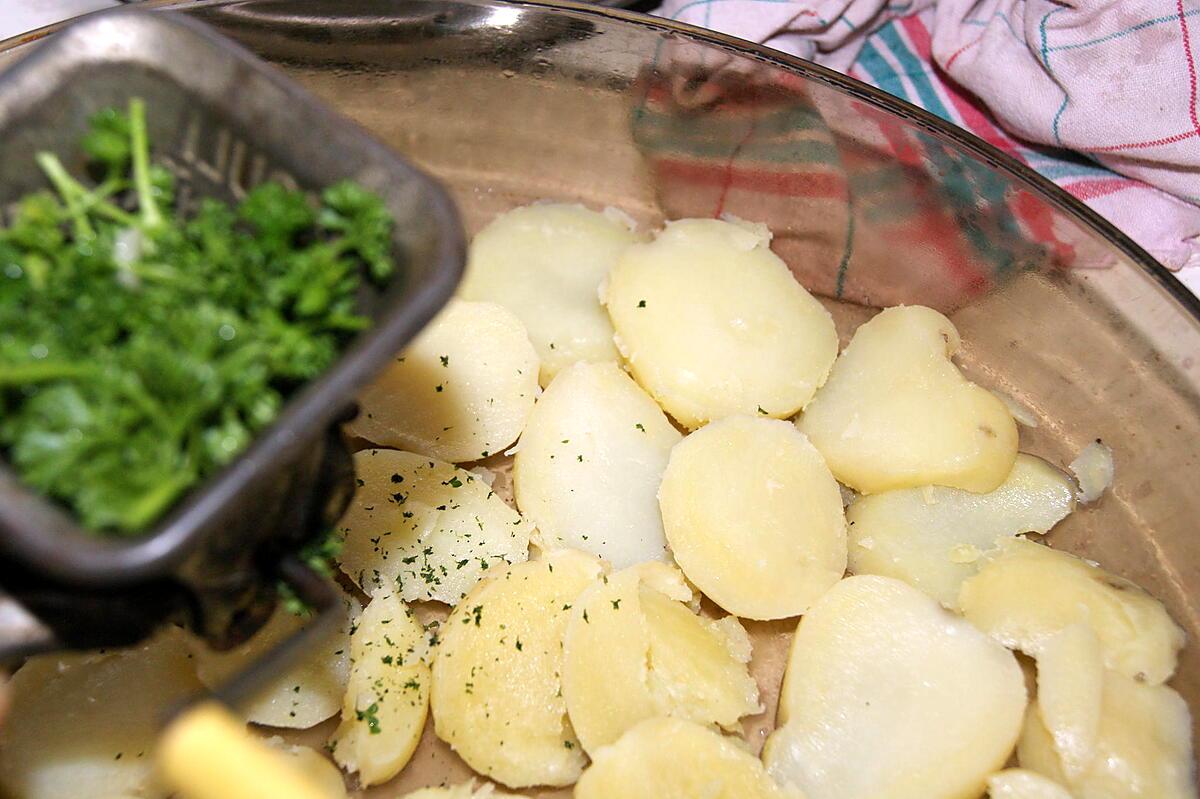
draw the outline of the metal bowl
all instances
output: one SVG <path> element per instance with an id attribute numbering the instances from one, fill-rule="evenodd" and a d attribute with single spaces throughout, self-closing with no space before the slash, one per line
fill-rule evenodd
<path id="1" fill-rule="evenodd" d="M 958 128 L 864 84 L 795 58 L 736 39 L 630 13 L 566 3 L 471 0 L 359 0 L 350 23 L 342 0 L 208 0 L 174 5 L 239 40 L 449 185 L 472 231 L 504 209 L 542 197 L 620 207 L 646 226 L 668 218 L 728 213 L 771 225 L 776 250 L 832 311 L 844 338 L 874 307 L 899 303 L 929 304 L 949 313 L 966 342 L 960 361 L 972 377 L 1017 399 L 1039 417 L 1039 427 L 1021 429 L 1021 447 L 1063 466 L 1096 437 L 1115 450 L 1116 483 L 1098 505 L 1078 510 L 1049 537 L 1053 545 L 1093 558 L 1161 598 L 1194 641 L 1200 634 L 1200 490 L 1200 303 L 1153 259 L 1096 214 L 1016 161 Z M 367 795 L 386 796 L 468 772 L 428 734 L 411 766 L 398 780 Z M 1174 686 L 1200 711 L 1200 646 L 1186 648 Z M 780 652 L 788 625 L 750 624 L 758 653 Z M 771 708 L 747 722 L 755 746 L 774 716 Z"/>

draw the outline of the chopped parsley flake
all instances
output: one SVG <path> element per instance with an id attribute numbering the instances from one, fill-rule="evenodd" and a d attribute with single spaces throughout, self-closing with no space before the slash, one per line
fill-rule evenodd
<path id="1" fill-rule="evenodd" d="M 366 720 L 368 727 L 369 733 L 373 735 L 381 733 L 380 723 L 377 716 L 378 710 L 378 702 L 374 702 L 364 710 L 356 710 L 356 716 L 358 721 Z"/>

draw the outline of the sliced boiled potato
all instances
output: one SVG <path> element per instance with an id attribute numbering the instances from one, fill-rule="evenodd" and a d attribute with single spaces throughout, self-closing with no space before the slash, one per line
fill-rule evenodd
<path id="1" fill-rule="evenodd" d="M 1095 755 L 1084 771 L 1073 775 L 1066 771 L 1056 749 L 1053 737 L 1043 725 L 1044 713 L 1035 703 L 1026 721 L 1018 748 L 1018 759 L 1023 767 L 1036 771 L 1067 786 L 1076 799 L 1117 799 L 1152 796 L 1158 799 L 1194 799 L 1196 792 L 1192 760 L 1191 719 L 1186 703 L 1176 692 L 1166 686 L 1145 684 L 1110 670 L 1105 674 L 1100 726 L 1096 740 Z"/>
<path id="2" fill-rule="evenodd" d="M 620 569 L 643 561 L 668 559 L 656 494 L 671 448 L 682 438 L 655 403 L 614 363 L 578 363 L 560 372 L 537 403 L 516 453 L 513 476 L 516 500 L 523 514 L 535 524 L 545 544 L 583 550 L 601 556 Z"/>
<path id="3" fill-rule="evenodd" d="M 888 308 L 861 326 L 834 366 L 828 381 L 797 422 L 824 457 L 838 480 L 865 494 L 930 485 L 954 487 L 977 493 L 996 489 L 1010 473 L 1017 453 L 1017 427 L 1004 403 L 963 376 L 951 359 L 960 346 L 959 334 L 947 317 L 922 305 Z"/>
<path id="4" fill-rule="evenodd" d="M 540 380 L 544 387 L 560 370 L 578 361 L 619 361 L 619 355 L 613 342 L 613 327 L 598 298 L 598 289 L 623 251 L 640 238 L 617 215 L 596 212 L 576 204 L 539 203 L 514 209 L 496 218 L 473 238 L 460 294 L 467 300 L 494 302 L 511 310 L 524 324 L 541 361 Z"/>
<path id="5" fill-rule="evenodd" d="M 676 718 L 660 717 L 645 720 L 630 729 L 615 743 L 599 750 L 575 787 L 575 799 L 757 799 L 800 799 L 799 795 L 778 786 L 765 773 L 761 763 L 736 742 L 698 724 Z"/>
<path id="6" fill-rule="evenodd" d="M 844 575 L 847 559 L 845 524 L 839 488 L 818 452 L 792 424 L 778 420 L 737 416 L 717 421 L 688 436 L 673 449 L 659 492 L 662 517 L 674 558 L 688 578 L 720 607 L 739 616 L 755 619 L 776 619 L 799 615 Z"/>
<path id="7" fill-rule="evenodd" d="M 877 574 L 901 579 L 929 594 L 947 607 L 955 607 L 962 582 L 977 571 L 981 555 L 994 548 L 998 539 L 1024 533 L 1046 533 L 1075 508 L 1074 486 L 1068 476 L 1037 457 L 1019 454 L 1008 477 L 997 489 L 982 495 L 958 489 L 932 486 L 888 491 L 859 498 L 846 509 L 849 539 L 849 570 L 856 574 Z"/>
<path id="8" fill-rule="evenodd" d="M 689 219 L 669 223 L 653 242 L 627 248 L 610 275 L 605 301 L 617 334 L 617 344 L 637 381 L 680 423 L 693 429 L 731 414 L 760 414 L 778 418 L 791 416 L 806 405 L 826 379 L 839 345 L 830 313 L 799 284 L 781 259 L 769 250 L 770 233 L 765 226 L 708 219 Z"/>
<path id="9" fill-rule="evenodd" d="M 349 639 L 351 625 L 359 610 L 358 602 L 344 595 L 337 631 L 312 648 L 301 661 L 273 679 L 237 709 L 247 721 L 272 727 L 303 729 L 311 727 L 335 715 L 340 708 L 350 670 Z M 201 640 L 193 638 L 189 641 L 199 679 L 208 689 L 216 689 L 261 659 L 264 654 L 291 636 L 312 620 L 289 612 L 282 604 L 277 607 L 268 622 L 247 641 L 231 650 L 221 652 L 213 651 Z"/>
<path id="10" fill-rule="evenodd" d="M 1039 422 L 1036 414 L 1009 394 L 993 389 L 992 392 L 1005 406 L 1018 424 L 1026 427 L 1033 428 L 1039 427 Z"/>
<path id="11" fill-rule="evenodd" d="M 1037 658 L 1037 701 L 1042 720 L 1050 735 L 1064 772 L 1072 778 L 1082 774 L 1094 759 L 1100 725 L 1105 673 L 1100 643 L 1092 629 L 1082 623 L 1068 626 L 1045 641 Z"/>
<path id="12" fill-rule="evenodd" d="M 517 439 L 532 409 L 538 390 L 539 359 L 520 320 L 511 312 L 493 303 L 453 300 L 359 397 L 360 414 L 347 425 L 347 432 L 378 445 L 410 450 L 452 462 L 474 461 L 504 450 Z"/>
<path id="13" fill-rule="evenodd" d="M 169 793 L 154 777 L 154 749 L 164 715 L 188 697 L 202 691 L 186 644 L 179 630 L 168 629 L 142 645 L 105 654 L 40 655 L 31 658 L 11 677 L 12 703 L 0 733 L 0 795 L 23 799 L 76 799 L 82 795 L 119 799 L 165 799 Z"/>
<path id="14" fill-rule="evenodd" d="M 405 795 L 402 799 L 525 799 L 521 796 L 505 793 L 497 792 L 491 784 L 478 785 L 473 781 L 452 786 L 424 788 Z"/>
<path id="15" fill-rule="evenodd" d="M 338 559 L 342 570 L 368 595 L 396 593 L 405 601 L 433 600 L 455 604 L 491 569 L 526 560 L 531 527 L 477 476 L 444 462 L 405 451 L 370 449 L 353 455 L 358 488 L 338 527 L 344 540 Z"/>
<path id="16" fill-rule="evenodd" d="M 429 667 L 419 657 L 425 648 L 424 628 L 396 595 L 376 595 L 364 610 L 349 641 L 353 663 L 342 707 L 341 722 L 329 741 L 334 759 L 348 772 L 357 773 L 360 785 L 367 786 L 387 782 L 407 764 L 421 737 L 428 711 L 431 679 Z"/>
<path id="17" fill-rule="evenodd" d="M 619 572 L 596 582 L 574 602 L 565 635 L 562 687 L 571 724 L 585 751 L 593 755 L 643 719 L 666 715 L 735 730 L 741 717 L 761 711 L 757 685 L 747 670 L 751 652 L 749 636 L 733 616 L 714 621 L 698 616 L 684 603 L 691 599 L 691 591 L 677 570 L 663 564 L 648 563 Z M 674 586 L 672 597 L 654 586 L 666 582 Z M 665 576 L 642 578 L 648 570 L 668 572 Z"/>
<path id="18" fill-rule="evenodd" d="M 1115 464 L 1111 448 L 1098 439 L 1085 446 L 1068 467 L 1075 476 L 1079 486 L 1078 498 L 1081 503 L 1088 504 L 1095 502 L 1113 482 L 1115 471 Z"/>
<path id="19" fill-rule="evenodd" d="M 286 755 L 293 768 L 305 775 L 310 783 L 318 788 L 327 799 L 346 799 L 347 795 L 343 778 L 337 767 L 325 756 L 308 746 L 292 745 L 276 736 L 266 740 L 266 743 Z"/>
<path id="20" fill-rule="evenodd" d="M 913 587 L 895 579 L 876 576 L 854 576 L 841 581 L 812 606 L 802 620 L 793 641 L 780 702 L 779 717 L 784 726 L 771 736 L 763 755 L 770 772 L 779 782 L 795 784 L 810 799 L 955 799 L 979 796 L 988 776 L 1003 766 L 1017 739 L 1026 702 L 1023 675 L 1014 655 Z"/>
<path id="21" fill-rule="evenodd" d="M 1123 674 L 1155 684 L 1165 681 L 1175 670 L 1177 654 L 1184 642 L 1184 635 L 1159 602 L 1134 585 L 1075 556 L 1019 538 L 1005 540 L 976 575 L 963 583 L 958 605 L 969 620 L 1003 644 L 1037 657 L 1047 639 L 1076 622 L 1090 626 L 1100 640 L 1106 666 Z"/>
<path id="22" fill-rule="evenodd" d="M 1025 716 L 1017 746 L 1017 760 L 1021 767 L 1040 774 L 1061 785 L 1067 785 L 1067 779 L 1058 756 L 1053 739 L 1043 722 L 1040 708 L 1036 700 L 1030 703 Z"/>
<path id="23" fill-rule="evenodd" d="M 572 603 L 604 571 L 600 560 L 575 550 L 558 550 L 540 560 L 517 564 L 480 582 L 456 608 L 446 623 L 434 664 L 432 703 L 436 735 L 447 743 L 475 770 L 510 787 L 570 785 L 578 778 L 586 759 L 568 720 L 561 682 L 564 633 Z"/>
<path id="24" fill-rule="evenodd" d="M 1035 772 L 1017 768 L 1010 768 L 992 775 L 987 781 L 989 799 L 1073 799 L 1065 787 Z"/>

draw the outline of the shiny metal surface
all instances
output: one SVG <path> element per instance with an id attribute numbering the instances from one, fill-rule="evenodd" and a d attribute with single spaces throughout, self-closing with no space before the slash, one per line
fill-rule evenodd
<path id="1" fill-rule="evenodd" d="M 1022 428 L 1022 448 L 1063 466 L 1089 441 L 1100 437 L 1116 451 L 1116 485 L 1096 506 L 1080 509 L 1049 537 L 1052 544 L 1093 558 L 1162 598 L 1194 642 L 1200 634 L 1200 491 L 1200 303 L 1138 247 L 1076 201 L 987 144 L 877 90 L 807 63 L 735 39 L 649 18 L 577 4 L 480 0 L 219 0 L 175 4 L 176 8 L 216 26 L 282 69 L 448 184 L 472 230 L 514 205 L 545 197 L 621 208 L 648 227 L 679 216 L 732 214 L 771 225 L 777 252 L 833 312 L 843 338 L 878 305 L 922 302 L 950 313 L 966 344 L 959 360 L 975 378 L 1016 398 L 1041 419 L 1038 428 Z M 468 772 L 427 733 L 413 765 L 395 783 L 367 792 L 372 796 L 398 796 L 430 776 L 455 780 Z M 1200 646 L 1185 649 L 1175 686 L 1200 710 Z M 758 652 L 780 652 L 787 625 L 749 625 Z M 754 746 L 774 715 L 770 708 L 746 723 Z M 781 667 L 776 661 L 761 666 L 760 678 Z"/>

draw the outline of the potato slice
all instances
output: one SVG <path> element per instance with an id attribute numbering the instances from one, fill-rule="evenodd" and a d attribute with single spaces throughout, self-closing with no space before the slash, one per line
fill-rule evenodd
<path id="1" fill-rule="evenodd" d="M 307 777 L 310 783 L 315 786 L 329 799 L 346 799 L 347 793 L 342 775 L 335 764 L 322 754 L 307 746 L 289 744 L 280 737 L 276 736 L 266 740 L 267 744 L 286 755 L 293 768 L 297 769 Z"/>
<path id="2" fill-rule="evenodd" d="M 987 777 L 1003 766 L 1017 739 L 1026 702 L 1024 679 L 1014 656 L 959 617 L 951 615 L 926 595 L 897 579 L 875 576 L 848 577 L 824 595 L 804 616 L 793 641 L 778 712 L 784 726 L 770 737 L 763 755 L 770 772 L 779 782 L 796 784 L 809 799 L 944 799 L 974 797 L 982 793 Z"/>
<path id="3" fill-rule="evenodd" d="M 669 559 L 656 494 L 671 448 L 682 438 L 651 398 L 614 363 L 578 363 L 561 372 L 540 399 L 521 438 L 514 465 L 514 488 L 518 508 L 534 523 L 548 547 L 571 547 L 596 554 L 620 569 L 644 561 Z"/>
<path id="4" fill-rule="evenodd" d="M 857 574 L 877 574 L 902 579 L 951 608 L 955 607 L 962 582 L 978 570 L 980 555 L 994 548 L 998 539 L 1024 533 L 1046 533 L 1075 508 L 1074 486 L 1069 477 L 1039 458 L 1020 453 L 1008 477 L 997 489 L 983 495 L 957 489 L 931 486 L 895 490 L 862 497 L 847 508 L 850 572 Z"/>
<path id="5" fill-rule="evenodd" d="M 453 465 L 415 454 L 396 450 L 363 450 L 353 456 L 358 485 L 351 503 L 337 527 L 345 539 L 338 559 L 342 570 L 367 594 L 397 593 L 406 601 L 434 600 L 454 605 L 491 569 L 526 560 L 531 526 L 499 498 L 482 479 Z"/>
<path id="6" fill-rule="evenodd" d="M 610 275 L 605 302 L 617 333 L 617 344 L 637 381 L 679 422 L 693 430 L 714 419 L 740 413 L 787 418 L 805 406 L 825 380 L 837 354 L 838 338 L 829 312 L 798 283 L 782 260 L 769 250 L 770 233 L 765 226 L 706 219 L 689 219 L 669 223 L 653 242 L 627 248 Z"/>
<path id="7" fill-rule="evenodd" d="M 1160 603 L 1133 584 L 1115 576 L 1075 556 L 1021 539 L 1005 540 L 976 576 L 963 583 L 958 605 L 969 620 L 1003 644 L 1037 657 L 1047 639 L 1071 624 L 1081 623 L 1089 625 L 1101 642 L 1106 667 L 1153 684 L 1164 682 L 1175 670 L 1177 654 L 1184 642 L 1184 635 Z"/>
<path id="8" fill-rule="evenodd" d="M 346 426 L 347 432 L 381 446 L 411 450 L 450 462 L 472 462 L 503 450 L 518 438 L 538 395 L 538 357 L 519 318 L 497 304 L 453 300 L 359 397 L 360 414 Z"/>
<path id="9" fill-rule="evenodd" d="M 1120 797 L 1154 797 L 1158 799 L 1192 799 L 1197 795 L 1192 762 L 1191 719 L 1186 703 L 1174 690 L 1162 685 L 1149 685 L 1110 670 L 1105 673 L 1101 717 L 1094 757 L 1083 772 L 1077 775 L 1068 774 L 1056 750 L 1054 740 L 1043 724 L 1044 711 L 1035 704 L 1026 720 L 1017 752 L 1022 767 L 1036 771 L 1067 786 L 1077 799 L 1114 799 Z"/>
<path id="10" fill-rule="evenodd" d="M 1115 465 L 1112 450 L 1100 440 L 1096 439 L 1088 444 L 1068 466 L 1070 470 L 1075 476 L 1079 485 L 1078 500 L 1084 504 L 1090 504 L 1098 500 L 1111 485 L 1115 474 Z"/>
<path id="11" fill-rule="evenodd" d="M 797 423 L 825 458 L 838 480 L 865 494 L 930 485 L 948 486 L 981 493 L 995 490 L 1011 471 L 1017 452 L 1017 426 L 1004 404 L 990 392 L 968 381 L 950 359 L 961 346 L 957 329 L 944 315 L 924 306 L 890 307 L 859 327 L 835 365 L 828 381 Z"/>
<path id="12" fill-rule="evenodd" d="M 751 651 L 749 636 L 733 616 L 716 621 L 699 617 L 684 604 L 692 595 L 678 571 L 662 564 L 650 563 L 628 569 L 595 583 L 574 602 L 564 639 L 562 686 L 570 720 L 583 749 L 592 755 L 644 719 L 666 715 L 735 730 L 741 717 L 761 711 L 757 685 L 747 669 Z M 657 589 L 654 583 L 674 585 L 673 597 Z M 646 570 L 660 570 L 667 573 L 644 581 Z"/>
<path id="13" fill-rule="evenodd" d="M 477 787 L 475 781 L 471 781 L 453 786 L 424 788 L 405 795 L 402 799 L 525 799 L 520 796 L 506 793 L 496 792 L 491 784 L 486 784 Z"/>
<path id="14" fill-rule="evenodd" d="M 479 232 L 471 242 L 467 270 L 459 292 L 464 299 L 494 302 L 511 310 L 524 324 L 541 361 L 540 380 L 544 387 L 562 369 L 577 361 L 619 361 L 619 355 L 613 342 L 613 327 L 598 298 L 598 289 L 623 251 L 640 238 L 616 214 L 595 212 L 577 204 L 537 203 L 504 213 Z"/>
<path id="15" fill-rule="evenodd" d="M 663 522 L 676 562 L 694 584 L 723 609 L 748 619 L 776 619 L 798 615 L 843 576 L 847 561 L 845 524 L 839 488 L 818 452 L 792 424 L 784 421 L 738 416 L 715 422 L 692 434 L 674 448 L 659 493 Z"/>
<path id="16" fill-rule="evenodd" d="M 1066 774 L 1072 777 L 1082 774 L 1095 757 L 1102 707 L 1104 676 L 1103 654 L 1098 639 L 1090 628 L 1082 624 L 1074 624 L 1065 628 L 1045 642 L 1037 659 L 1037 694 L 1039 711 Z"/>
<path id="17" fill-rule="evenodd" d="M 1043 722 L 1040 707 L 1036 700 L 1030 703 L 1025 716 L 1017 746 L 1017 761 L 1021 767 L 1038 773 L 1059 784 L 1067 785 L 1067 780 L 1052 737 Z"/>
<path id="18" fill-rule="evenodd" d="M 334 716 L 340 708 L 350 669 L 349 640 L 352 621 L 359 611 L 359 602 L 343 595 L 341 616 L 337 631 L 312 649 L 301 661 L 274 679 L 238 709 L 247 721 L 272 727 L 306 729 Z M 290 612 L 280 604 L 268 622 L 247 641 L 231 650 L 222 652 L 212 651 L 201 639 L 189 638 L 189 646 L 195 658 L 196 673 L 206 688 L 215 689 L 260 659 L 267 652 L 306 625 L 310 620 Z"/>
<path id="19" fill-rule="evenodd" d="M 350 773 L 357 772 L 360 785 L 367 786 L 387 782 L 407 764 L 420 739 L 428 712 L 431 680 L 430 669 L 419 657 L 425 646 L 424 628 L 396 595 L 377 595 L 364 610 L 349 641 L 353 663 L 342 707 L 341 722 L 330 738 L 331 753 L 337 763 Z"/>
<path id="20" fill-rule="evenodd" d="M 23 799 L 77 799 L 82 793 L 114 799 L 157 799 L 170 793 L 154 779 L 153 751 L 163 717 L 174 705 L 202 690 L 181 632 L 169 628 L 142 645 L 105 654 L 42 655 L 31 658 L 11 677 L 12 703 L 0 733 L 0 795 Z"/>
<path id="21" fill-rule="evenodd" d="M 1017 768 L 1010 768 L 992 775 L 987 781 L 989 799 L 1073 799 L 1067 790 L 1059 784 L 1035 772 Z"/>
<path id="22" fill-rule="evenodd" d="M 776 785 L 765 773 L 761 763 L 736 742 L 695 723 L 675 718 L 659 717 L 642 721 L 627 732 L 614 744 L 600 749 L 575 787 L 575 799 L 795 799 L 799 796 Z"/>
<path id="23" fill-rule="evenodd" d="M 604 570 L 600 560 L 575 550 L 558 550 L 539 560 L 518 564 L 479 583 L 456 608 L 442 628 L 444 633 L 434 662 L 432 704 L 436 735 L 449 744 L 474 770 L 513 788 L 541 785 L 562 786 L 575 782 L 586 760 L 567 718 L 560 677 L 563 666 L 563 637 L 571 604 Z"/>

